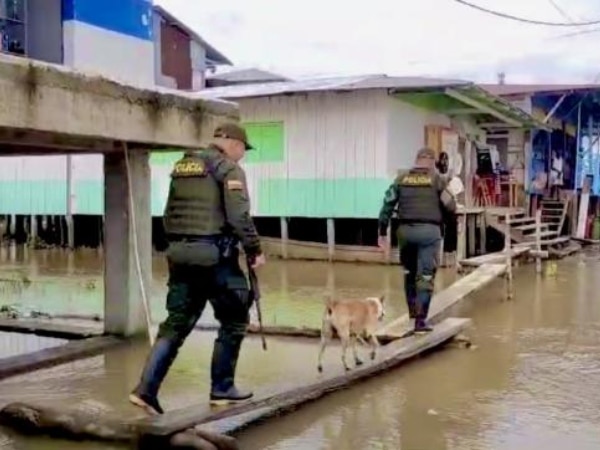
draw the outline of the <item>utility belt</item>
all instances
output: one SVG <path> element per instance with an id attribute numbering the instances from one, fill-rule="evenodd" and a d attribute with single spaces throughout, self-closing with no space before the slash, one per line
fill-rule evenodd
<path id="1" fill-rule="evenodd" d="M 237 258 L 238 254 L 237 245 L 239 241 L 234 236 L 220 234 L 203 236 L 197 235 L 168 234 L 167 237 L 170 244 L 166 254 L 176 262 L 201 265 L 211 265 L 215 264 L 220 260 L 233 258 Z"/>
<path id="2" fill-rule="evenodd" d="M 441 221 L 439 221 L 431 219 L 400 219 L 398 224 L 405 225 L 412 225 L 429 224 L 439 226 L 441 225 Z"/>

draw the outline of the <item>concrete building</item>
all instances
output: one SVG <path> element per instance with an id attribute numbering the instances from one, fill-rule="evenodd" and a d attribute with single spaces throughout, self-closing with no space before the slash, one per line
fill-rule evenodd
<path id="1" fill-rule="evenodd" d="M 227 58 L 166 10 L 153 4 L 151 0 L 25 0 L 0 1 L 0 51 L 52 63 L 65 65 L 89 73 L 102 75 L 141 87 L 163 86 L 183 90 L 203 89 L 205 85 L 205 72 L 208 68 L 223 64 L 232 64 Z M 0 165 L 0 214 L 28 216 L 34 215 L 61 216 L 68 218 L 65 228 L 72 229 L 73 216 L 99 215 L 103 213 L 103 195 L 102 154 L 36 157 L 5 157 Z"/>

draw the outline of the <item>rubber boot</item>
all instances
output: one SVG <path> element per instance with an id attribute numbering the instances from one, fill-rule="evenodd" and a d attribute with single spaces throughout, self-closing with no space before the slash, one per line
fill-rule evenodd
<path id="1" fill-rule="evenodd" d="M 210 397 L 210 404 L 220 406 L 245 401 L 253 397 L 253 393 L 240 391 L 236 387 L 234 381 L 235 375 L 242 339 L 238 338 L 223 337 L 219 336 L 215 341 L 213 351 L 211 367 L 211 379 L 212 385 Z"/>
<path id="2" fill-rule="evenodd" d="M 131 393 L 129 399 L 131 403 L 144 409 L 149 413 L 154 415 L 159 414 L 163 414 L 164 412 L 158 401 L 157 395 L 160 387 L 179 350 L 179 346 L 177 342 L 171 339 L 165 338 L 159 338 L 155 343 L 147 359 L 140 381 L 136 387 Z"/>
<path id="3" fill-rule="evenodd" d="M 431 293 L 428 291 L 422 290 L 424 291 L 418 291 L 417 298 L 417 304 L 414 331 L 416 333 L 427 333 L 433 331 L 433 328 L 427 325 L 426 319 L 428 315 L 431 298 Z"/>
<path id="4" fill-rule="evenodd" d="M 410 272 L 405 270 L 404 281 L 404 286 L 405 296 L 407 304 L 409 316 L 410 319 L 415 319 L 416 315 L 416 303 L 417 299 L 416 284 L 415 276 Z"/>

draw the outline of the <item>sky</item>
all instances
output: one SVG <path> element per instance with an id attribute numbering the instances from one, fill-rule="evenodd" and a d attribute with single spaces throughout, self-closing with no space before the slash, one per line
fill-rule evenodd
<path id="1" fill-rule="evenodd" d="M 600 26 L 554 27 L 525 24 L 489 15 L 464 6 L 452 0 L 375 0 L 350 2 L 339 0 L 221 0 L 213 2 L 193 0 L 155 0 L 227 56 L 239 67 L 256 67 L 292 77 L 370 74 L 437 76 L 469 79 L 480 82 L 496 82 L 498 72 L 506 72 L 506 83 L 600 82 Z M 600 19 L 600 0 L 468 0 L 484 7 L 531 19 L 570 23 Z"/>

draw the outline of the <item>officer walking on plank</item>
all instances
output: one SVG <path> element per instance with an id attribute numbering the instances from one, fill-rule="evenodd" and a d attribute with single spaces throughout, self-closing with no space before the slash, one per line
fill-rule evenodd
<path id="1" fill-rule="evenodd" d="M 398 242 L 400 249 L 400 261 L 405 271 L 404 287 L 410 318 L 415 320 L 414 332 L 428 332 L 432 330 L 426 322 L 434 286 L 438 255 L 441 238 L 441 226 L 445 212 L 456 212 L 455 198 L 446 190 L 447 182 L 435 169 L 435 152 L 427 147 L 418 151 L 414 167 L 407 171 L 400 171 L 395 180 L 386 191 L 379 217 L 379 245 L 382 250 L 387 248 L 387 230 L 393 212 L 397 205 L 400 224 L 397 231 Z"/>
<path id="2" fill-rule="evenodd" d="M 163 414 L 157 397 L 159 389 L 182 344 L 195 325 L 209 300 L 220 326 L 212 351 L 210 404 L 224 404 L 251 399 L 253 393 L 239 391 L 234 383 L 237 361 L 248 323 L 251 302 L 247 280 L 239 264 L 238 241 L 242 244 L 245 253 L 255 268 L 265 264 L 258 235 L 251 217 L 245 174 L 239 163 L 246 151 L 253 148 L 248 142 L 245 130 L 234 123 L 226 123 L 216 128 L 213 143 L 206 149 L 188 152 L 174 165 L 164 217 L 165 230 L 169 245 L 167 252 L 169 275 L 166 305 L 168 316 L 159 328 L 156 341 L 146 362 L 140 381 L 130 395 L 130 402 L 152 414 Z"/>

